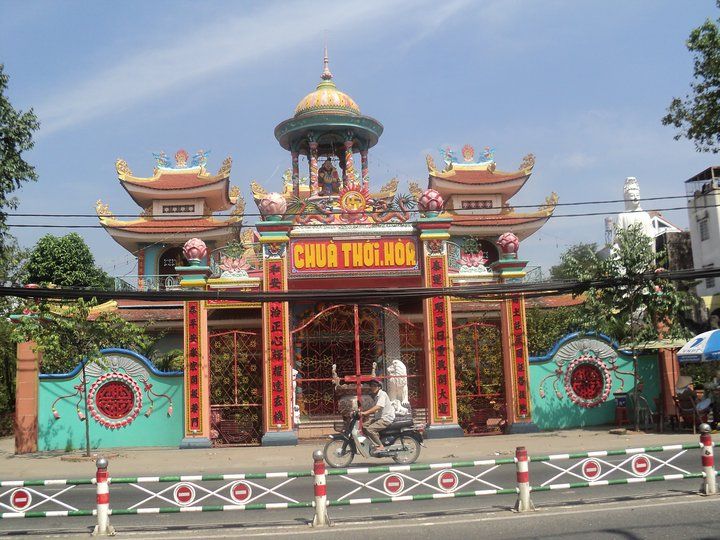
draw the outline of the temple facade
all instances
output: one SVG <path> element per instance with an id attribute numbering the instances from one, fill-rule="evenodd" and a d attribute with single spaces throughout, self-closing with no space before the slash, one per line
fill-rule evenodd
<path id="1" fill-rule="evenodd" d="M 516 213 L 509 202 L 530 178 L 536 159 L 529 153 L 517 168 L 506 173 L 497 168 L 493 150 L 464 146 L 457 157 L 453 149 L 441 149 L 439 167 L 432 156 L 427 156 L 428 180 L 401 186 L 397 178 L 374 182 L 368 155 L 383 133 L 382 123 L 361 113 L 359 105 L 336 85 L 326 57 L 318 86 L 299 101 L 292 116 L 275 127 L 275 137 L 288 154 L 289 167 L 280 186 L 249 184 L 259 217 L 255 224 L 242 226 L 246 206 L 237 189 L 230 189 L 230 157 L 214 176 L 206 171 L 207 153 L 177 152 L 174 163 L 159 153 L 152 177 L 135 177 L 124 160 L 117 160 L 118 179 L 143 212 L 136 220 L 117 220 L 106 205 L 98 201 L 98 217 L 112 238 L 138 258 L 137 276 L 125 278 L 128 288 L 276 292 L 375 289 L 375 298 L 328 301 L 305 296 L 300 300 L 259 303 L 229 300 L 185 301 L 182 306 L 165 306 L 167 312 L 175 310 L 185 356 L 182 395 L 175 398 L 176 410 L 182 410 L 182 434 L 177 444 L 186 448 L 245 444 L 284 445 L 328 433 L 339 414 L 343 395 L 363 396 L 367 379 L 377 376 L 431 437 L 449 437 L 472 433 L 526 432 L 536 429 L 532 414 L 523 296 L 487 303 L 452 296 L 383 298 L 382 290 L 397 291 L 415 287 L 446 289 L 525 280 L 527 263 L 518 255 L 520 242 L 538 230 L 552 214 L 558 197 L 552 193 L 536 212 Z"/>

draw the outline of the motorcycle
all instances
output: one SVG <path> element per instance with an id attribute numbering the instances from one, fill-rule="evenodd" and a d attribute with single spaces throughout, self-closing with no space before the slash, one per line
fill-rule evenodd
<path id="1" fill-rule="evenodd" d="M 391 457 L 396 463 L 407 464 L 412 464 L 418 459 L 423 443 L 422 433 L 414 427 L 412 419 L 398 420 L 379 433 L 380 438 L 386 449 L 379 451 L 372 451 L 373 444 L 371 440 L 361 433 L 358 426 L 361 413 L 353 411 L 349 421 L 338 433 L 330 435 L 331 440 L 325 445 L 324 452 L 325 459 L 329 466 L 335 468 L 344 468 L 350 465 L 357 453 L 366 458 L 380 458 Z"/>

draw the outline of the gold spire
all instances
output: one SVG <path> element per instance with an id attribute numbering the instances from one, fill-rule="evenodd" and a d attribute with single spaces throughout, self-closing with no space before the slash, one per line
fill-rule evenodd
<path id="1" fill-rule="evenodd" d="M 326 81 L 332 79 L 332 74 L 329 68 L 329 60 L 328 56 L 327 45 L 324 45 L 324 52 L 323 71 L 321 77 L 322 80 Z"/>

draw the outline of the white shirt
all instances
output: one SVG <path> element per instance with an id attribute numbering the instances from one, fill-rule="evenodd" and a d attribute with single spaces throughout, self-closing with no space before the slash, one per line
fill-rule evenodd
<path id="1" fill-rule="evenodd" d="M 382 407 L 374 413 L 374 419 L 376 420 L 381 419 L 390 423 L 394 422 L 395 416 L 395 410 L 386 392 L 380 389 L 375 396 L 374 406 L 375 405 Z"/>

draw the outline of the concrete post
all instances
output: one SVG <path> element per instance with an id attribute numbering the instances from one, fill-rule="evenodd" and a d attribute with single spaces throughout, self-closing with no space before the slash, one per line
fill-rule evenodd
<path id="1" fill-rule="evenodd" d="M 97 469 L 96 476 L 97 510 L 97 516 L 98 524 L 94 527 L 93 536 L 115 536 L 115 531 L 109 522 L 109 497 L 108 474 L 107 470 L 108 464 L 108 459 L 101 457 L 96 460 L 96 465 Z"/>
<path id="2" fill-rule="evenodd" d="M 714 450 L 712 438 L 710 433 L 711 429 L 707 423 L 702 423 L 700 427 L 701 434 L 700 439 L 702 458 L 701 456 L 704 478 L 700 493 L 706 495 L 710 495 L 717 494 L 716 477 L 716 472 L 714 466 Z"/>
<path id="3" fill-rule="evenodd" d="M 330 526 L 330 521 L 327 512 L 327 498 L 325 466 L 323 452 L 317 449 L 313 454 L 314 495 L 315 503 L 315 515 L 312 523 L 313 527 Z"/>
<path id="4" fill-rule="evenodd" d="M 514 507 L 514 511 L 519 512 L 526 512 L 536 510 L 530 498 L 529 463 L 527 451 L 525 447 L 517 447 L 516 450 L 517 482 L 518 488 L 518 498 Z"/>

